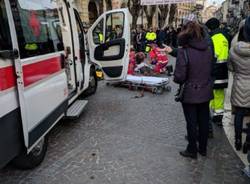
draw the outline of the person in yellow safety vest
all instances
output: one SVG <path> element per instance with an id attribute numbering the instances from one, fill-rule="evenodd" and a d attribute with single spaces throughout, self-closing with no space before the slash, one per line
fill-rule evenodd
<path id="1" fill-rule="evenodd" d="M 222 30 L 220 30 L 220 24 L 219 20 L 215 18 L 210 18 L 206 23 L 206 25 L 210 31 L 210 35 L 213 43 L 215 57 L 215 61 L 213 61 L 213 66 L 214 88 L 214 98 L 210 103 L 210 107 L 213 114 L 212 113 L 212 118 L 213 122 L 220 126 L 222 126 L 222 121 L 224 113 L 224 108 L 225 90 L 228 86 L 228 71 L 227 64 L 229 56 L 229 42 L 224 34 Z"/>
<path id="2" fill-rule="evenodd" d="M 103 40 L 103 35 L 100 31 L 100 33 L 98 33 L 98 35 L 100 43 L 103 43 L 104 39 Z"/>
<path id="3" fill-rule="evenodd" d="M 145 37 L 146 41 L 146 46 L 145 50 L 146 52 L 150 52 L 151 51 L 151 47 L 150 44 L 156 43 L 157 37 L 156 31 L 155 33 L 151 27 L 148 32 L 147 32 Z"/>
<path id="4" fill-rule="evenodd" d="M 26 43 L 25 46 L 25 50 L 30 51 L 34 51 L 38 49 L 38 45 L 35 43 Z"/>

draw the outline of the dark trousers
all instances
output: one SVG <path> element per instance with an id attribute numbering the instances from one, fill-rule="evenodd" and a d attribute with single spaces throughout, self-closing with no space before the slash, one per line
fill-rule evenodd
<path id="1" fill-rule="evenodd" d="M 186 104 L 184 103 L 182 104 L 187 126 L 188 143 L 187 150 L 188 151 L 192 153 L 197 153 L 198 149 L 197 148 L 197 139 L 199 143 L 199 149 L 202 153 L 207 151 L 207 146 L 209 127 L 209 102 L 205 102 L 207 103 L 195 104 Z M 199 132 L 199 137 L 197 137 L 197 131 L 200 131 Z M 198 126 L 198 130 L 197 129 Z"/>
<path id="2" fill-rule="evenodd" d="M 211 111 L 209 114 L 209 133 L 213 133 L 213 127 L 212 122 Z"/>
<path id="3" fill-rule="evenodd" d="M 135 50 L 138 52 L 144 52 L 145 50 L 144 46 L 145 48 L 144 43 L 140 43 L 142 44 L 136 44 L 136 46 Z"/>
<path id="4" fill-rule="evenodd" d="M 245 108 L 237 107 L 235 107 L 235 117 L 234 121 L 235 131 L 235 139 L 237 139 L 241 141 L 242 140 L 242 136 L 243 122 L 244 118 L 248 112 L 249 109 Z"/>

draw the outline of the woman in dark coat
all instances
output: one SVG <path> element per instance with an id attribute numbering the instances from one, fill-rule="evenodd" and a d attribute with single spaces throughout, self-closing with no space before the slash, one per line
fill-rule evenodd
<path id="1" fill-rule="evenodd" d="M 208 44 L 207 40 L 205 38 L 204 31 L 201 25 L 195 22 L 191 21 L 184 26 L 181 32 L 178 37 L 178 41 L 180 48 L 178 50 L 175 73 L 174 74 L 174 82 L 181 84 L 185 84 L 184 93 L 182 103 L 184 113 L 187 125 L 188 145 L 185 151 L 179 152 L 183 157 L 197 158 L 198 151 L 202 156 L 206 156 L 207 148 L 207 143 L 209 127 L 209 102 L 213 97 L 213 91 L 212 93 L 213 85 L 211 73 L 212 67 L 212 51 Z M 198 140 L 199 145 L 197 148 L 197 141 Z M 197 126 L 199 132 L 197 132 Z"/>

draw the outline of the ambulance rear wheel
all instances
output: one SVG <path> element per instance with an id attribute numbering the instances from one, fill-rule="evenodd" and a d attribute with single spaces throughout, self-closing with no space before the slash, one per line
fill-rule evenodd
<path id="1" fill-rule="evenodd" d="M 43 161 L 47 151 L 48 143 L 48 136 L 46 136 L 43 138 L 39 142 L 32 150 L 28 155 L 25 148 L 23 152 L 13 160 L 13 165 L 20 169 L 32 169 L 36 167 L 41 164 L 42 160 Z"/>
<path id="2" fill-rule="evenodd" d="M 89 96 L 95 94 L 97 89 L 98 81 L 96 74 L 95 68 L 91 68 L 90 73 L 89 83 L 89 87 L 87 89 L 84 94 L 84 96 Z"/>
<path id="3" fill-rule="evenodd" d="M 158 87 L 156 93 L 160 95 L 163 94 L 163 88 L 162 87 Z"/>

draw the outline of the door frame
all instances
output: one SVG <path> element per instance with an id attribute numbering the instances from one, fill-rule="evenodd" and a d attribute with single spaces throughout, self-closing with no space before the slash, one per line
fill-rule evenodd
<path id="1" fill-rule="evenodd" d="M 16 74 L 16 76 L 20 76 L 22 77 L 17 77 L 17 91 L 18 98 L 21 114 L 21 121 L 23 122 L 27 122 L 27 116 L 25 110 L 20 106 L 25 106 L 25 102 L 23 94 L 21 93 L 20 92 L 18 89 L 23 90 L 24 90 L 23 85 L 23 75 L 18 73 L 15 68 L 19 68 L 17 69 L 22 72 L 22 68 L 21 64 L 20 53 L 19 56 L 17 59 L 13 60 L 13 66 L 15 70 Z M 7 14 L 9 22 L 11 38 L 12 42 L 13 50 L 16 49 L 19 51 L 18 40 L 17 38 L 15 25 L 12 12 L 10 3 L 8 0 L 4 0 L 5 2 Z M 28 147 L 28 126 L 26 123 L 22 123 L 22 125 L 24 141 L 25 146 Z"/>
<path id="2" fill-rule="evenodd" d="M 72 8 L 69 2 L 66 1 L 68 0 L 62 0 L 64 5 L 62 5 L 66 7 L 66 9 L 67 15 L 69 20 L 70 32 L 72 43 L 71 47 L 72 47 L 73 64 L 74 68 L 75 88 L 72 92 L 73 93 L 69 94 L 69 97 L 74 97 L 77 93 L 77 92 L 79 85 L 77 81 L 77 75 L 76 62 L 76 58 L 75 60 L 76 56 L 75 53 L 74 38 L 73 29 L 71 16 L 70 12 L 70 8 Z"/>

